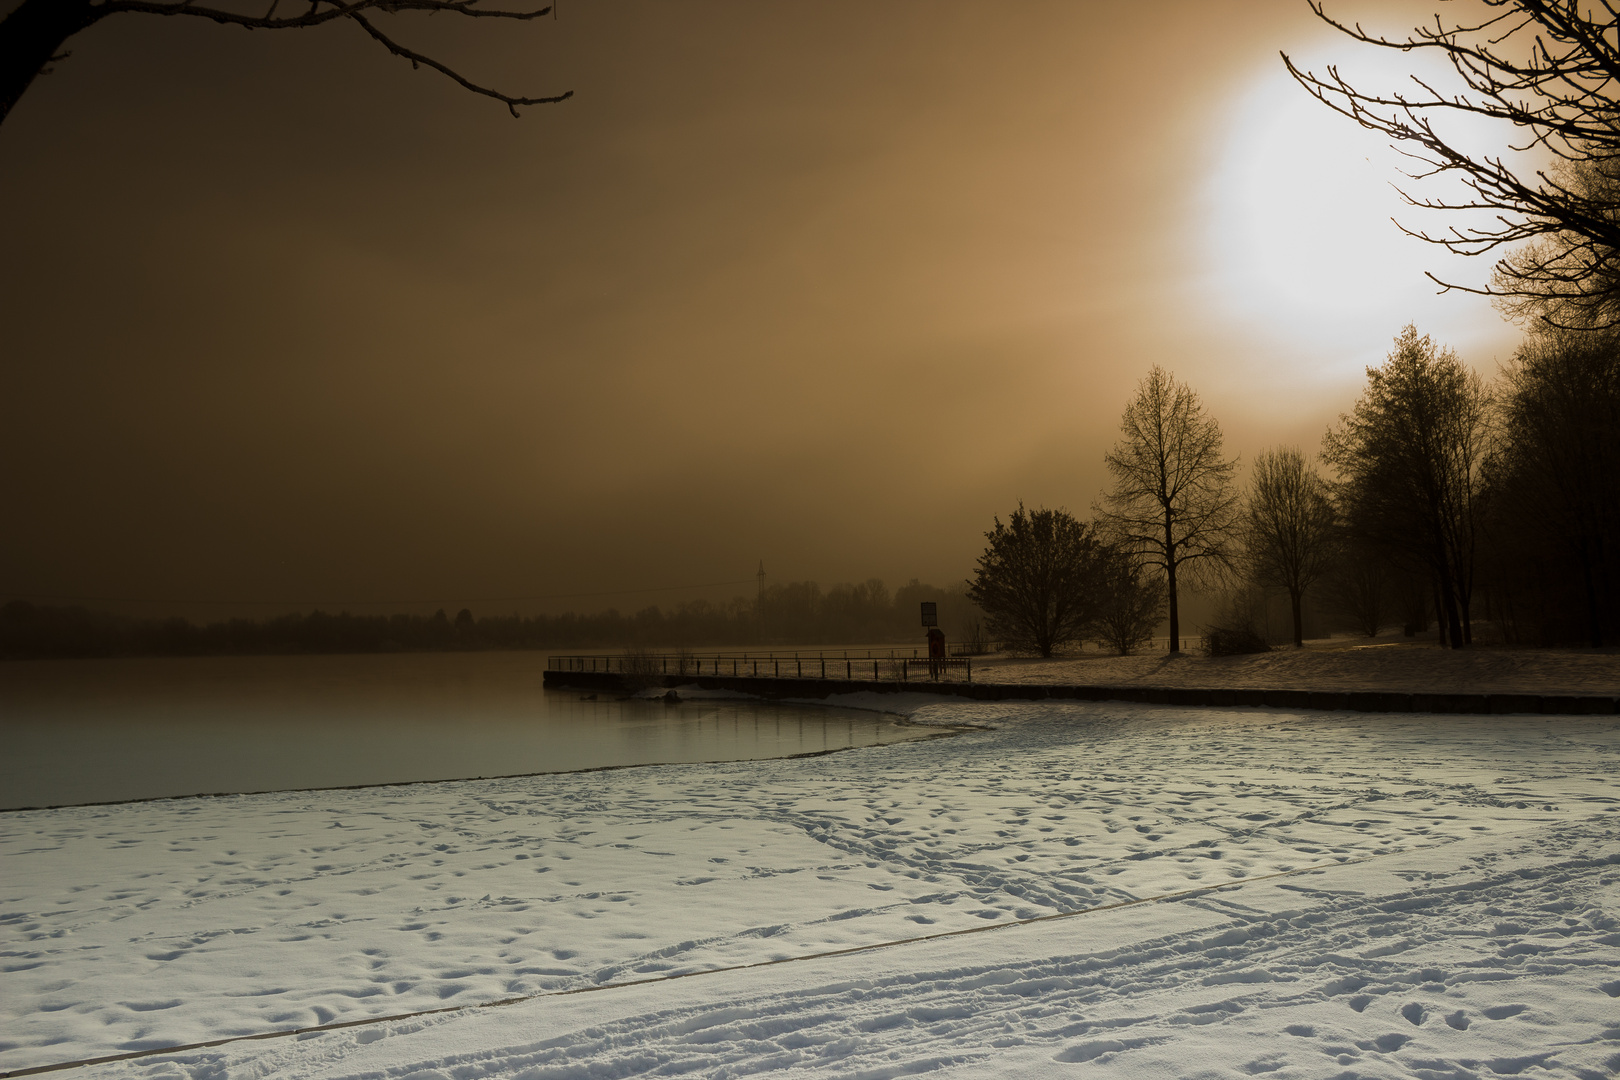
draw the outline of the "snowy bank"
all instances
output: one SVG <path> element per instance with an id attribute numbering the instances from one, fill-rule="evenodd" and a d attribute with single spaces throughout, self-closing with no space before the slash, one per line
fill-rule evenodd
<path id="1" fill-rule="evenodd" d="M 1430 643 L 1385 642 L 1371 645 L 1342 640 L 1331 645 L 1313 645 L 1302 649 L 1280 648 L 1267 653 L 1222 657 L 1157 652 L 1125 657 L 1096 654 L 1045 660 L 1011 657 L 979 658 L 974 663 L 975 679 L 1007 684 L 1054 683 L 1128 687 L 1133 686 L 1356 692 L 1620 696 L 1620 650 L 1477 647 L 1452 651 Z"/>

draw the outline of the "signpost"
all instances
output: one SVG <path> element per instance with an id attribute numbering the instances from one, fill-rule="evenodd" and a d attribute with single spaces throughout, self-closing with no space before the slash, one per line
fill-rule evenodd
<path id="1" fill-rule="evenodd" d="M 921 619 L 923 627 L 928 628 L 927 635 L 929 651 L 929 668 L 931 680 L 938 681 L 942 675 L 946 657 L 945 636 L 942 630 L 938 627 L 937 602 L 921 602 Z"/>

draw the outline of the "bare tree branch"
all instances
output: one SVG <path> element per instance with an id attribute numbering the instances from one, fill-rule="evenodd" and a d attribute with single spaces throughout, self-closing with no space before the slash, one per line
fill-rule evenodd
<path id="1" fill-rule="evenodd" d="M 1448 24 L 1438 17 L 1400 40 L 1385 38 L 1327 14 L 1322 0 L 1307 0 L 1317 17 L 1360 44 L 1407 53 L 1438 53 L 1449 63 L 1464 89 L 1449 96 L 1415 75 L 1409 79 L 1414 92 L 1359 90 L 1330 65 L 1323 74 L 1301 69 L 1284 53 L 1282 59 L 1291 76 L 1317 100 L 1365 128 L 1382 134 L 1421 168 L 1407 175 L 1413 182 L 1454 175 L 1471 195 L 1461 198 L 1426 198 L 1396 186 L 1407 205 L 1424 210 L 1493 212 L 1494 224 L 1434 232 L 1400 226 L 1407 234 L 1461 255 L 1496 254 L 1492 284 L 1481 290 L 1430 276 L 1442 289 L 1492 296 L 1514 317 L 1538 316 L 1559 324 L 1599 327 L 1620 323 L 1620 42 L 1616 35 L 1620 20 L 1612 3 L 1584 7 L 1576 0 L 1479 0 L 1496 13 L 1473 23 Z M 1435 120 L 1447 116 L 1480 117 L 1525 132 L 1514 151 L 1541 150 L 1553 156 L 1557 166 L 1524 174 L 1501 157 L 1468 153 L 1435 129 Z"/>
<path id="2" fill-rule="evenodd" d="M 253 30 L 307 29 L 346 20 L 357 25 L 392 54 L 437 71 L 470 92 L 501 101 L 516 118 L 519 106 L 559 103 L 572 97 L 572 91 L 538 97 L 511 95 L 468 78 L 446 63 L 401 43 L 380 28 L 375 18 L 409 12 L 446 13 L 468 18 L 528 22 L 553 13 L 551 5 L 523 8 L 487 7 L 482 0 L 300 0 L 304 10 L 290 14 L 278 14 L 281 0 L 256 1 L 231 8 L 176 0 L 24 0 L 0 24 L 0 124 L 38 75 L 49 73 L 51 64 L 69 55 L 60 48 L 69 38 L 103 19 L 117 15 L 145 15 L 200 18 Z"/>

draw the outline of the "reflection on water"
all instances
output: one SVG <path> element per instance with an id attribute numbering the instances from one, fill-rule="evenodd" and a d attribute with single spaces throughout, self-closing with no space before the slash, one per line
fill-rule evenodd
<path id="1" fill-rule="evenodd" d="M 757 759 L 895 742 L 928 734 L 871 713 L 754 701 L 627 701 L 542 688 L 543 656 L 535 652 L 21 662 L 0 664 L 0 809 L 205 793 L 265 791 L 561 771 L 638 764 Z"/>

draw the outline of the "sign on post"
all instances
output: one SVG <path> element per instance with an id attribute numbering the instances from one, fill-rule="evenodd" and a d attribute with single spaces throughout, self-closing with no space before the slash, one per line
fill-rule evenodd
<path id="1" fill-rule="evenodd" d="M 937 613 L 937 602 L 921 602 L 921 625 L 924 627 L 936 627 L 938 624 Z"/>

